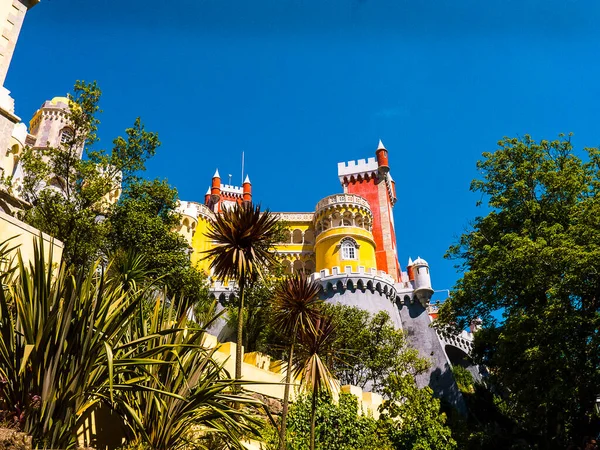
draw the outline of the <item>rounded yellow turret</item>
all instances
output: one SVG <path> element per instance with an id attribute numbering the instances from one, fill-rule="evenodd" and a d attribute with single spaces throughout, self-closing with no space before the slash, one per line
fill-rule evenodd
<path id="1" fill-rule="evenodd" d="M 325 198 L 317 204 L 315 215 L 315 228 L 316 236 L 315 245 L 316 271 L 327 269 L 331 272 L 334 267 L 338 267 L 341 272 L 347 272 L 346 267 L 351 267 L 351 272 L 359 272 L 360 267 L 369 270 L 377 267 L 375 253 L 375 242 L 371 230 L 373 218 L 368 202 L 360 196 L 351 194 L 337 194 Z"/>
<path id="2" fill-rule="evenodd" d="M 181 215 L 181 222 L 178 231 L 186 240 L 191 249 L 191 253 L 190 258 L 192 266 L 199 270 L 209 274 L 209 269 L 210 261 L 204 259 L 205 252 L 213 248 L 214 246 L 211 240 L 206 235 L 211 223 L 214 219 L 214 213 L 205 205 L 194 202 L 181 201 L 177 210 Z"/>

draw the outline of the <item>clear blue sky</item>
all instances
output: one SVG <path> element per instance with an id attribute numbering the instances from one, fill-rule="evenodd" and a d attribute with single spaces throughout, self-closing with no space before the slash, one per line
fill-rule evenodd
<path id="1" fill-rule="evenodd" d="M 241 151 L 245 151 L 247 171 L 253 183 L 254 199 L 275 211 L 312 211 L 319 198 L 342 191 L 337 178 L 337 162 L 373 156 L 379 137 L 386 144 L 400 199 L 395 209 L 400 261 L 404 268 L 409 255 L 429 260 L 435 289 L 450 288 L 458 277 L 451 262 L 442 259 L 445 251 L 478 212 L 474 205 L 478 198 L 467 190 L 475 172 L 475 163 L 483 151 L 493 151 L 499 138 L 530 133 L 536 138 L 553 138 L 560 132 L 575 132 L 574 142 L 577 147 L 600 145 L 600 2 L 593 0 L 297 0 L 44 0 L 28 14 L 6 83 L 16 101 L 17 114 L 27 121 L 44 100 L 68 92 L 76 79 L 97 80 L 103 90 L 101 139 L 105 146 L 139 115 L 164 143 L 148 169 L 147 176 L 166 178 L 179 190 L 181 199 L 201 201 L 217 166 L 224 177 L 231 173 L 236 184 L 240 182 Z"/>

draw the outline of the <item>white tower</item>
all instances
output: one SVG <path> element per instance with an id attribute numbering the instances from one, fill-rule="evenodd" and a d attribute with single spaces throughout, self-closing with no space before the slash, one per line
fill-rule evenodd
<path id="1" fill-rule="evenodd" d="M 414 276 L 414 293 L 418 299 L 424 306 L 428 304 L 433 294 L 428 263 L 422 258 L 418 257 L 413 263 L 412 267 Z"/>

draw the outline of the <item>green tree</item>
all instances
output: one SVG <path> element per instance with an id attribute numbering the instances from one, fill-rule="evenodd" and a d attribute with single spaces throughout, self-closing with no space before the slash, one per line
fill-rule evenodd
<path id="1" fill-rule="evenodd" d="M 272 311 L 271 304 L 275 287 L 279 280 L 276 276 L 277 270 L 270 270 L 264 278 L 251 281 L 245 289 L 243 320 L 243 345 L 246 352 L 260 351 L 274 357 L 282 354 L 282 339 L 274 330 L 272 322 Z M 226 300 L 223 304 L 227 309 L 227 329 L 236 331 L 238 322 L 237 298 Z M 235 335 L 223 337 L 227 339 L 235 339 Z"/>
<path id="2" fill-rule="evenodd" d="M 86 267 L 99 257 L 105 257 L 109 254 L 115 259 L 126 259 L 129 252 L 144 255 L 151 281 L 159 278 L 172 297 L 192 301 L 205 300 L 207 296 L 205 279 L 190 266 L 186 241 L 175 231 L 179 223 L 179 215 L 175 213 L 178 192 L 163 181 L 142 179 L 139 175 L 160 144 L 157 134 L 146 131 L 139 117 L 126 132 L 126 136 L 116 138 L 110 151 L 96 150 L 100 93 L 97 83 L 78 82 L 74 85 L 74 95 L 69 95 L 69 108 L 65 119 L 73 131 L 59 147 L 25 148 L 23 159 L 24 178 L 21 184 L 13 187 L 32 205 L 23 211 L 22 220 L 64 242 L 64 257 L 67 264 Z M 117 203 L 115 198 L 122 189 L 123 193 Z"/>
<path id="3" fill-rule="evenodd" d="M 119 202 L 110 208 L 106 233 L 106 253 L 133 252 L 144 256 L 150 280 L 160 279 L 159 285 L 166 287 L 170 296 L 186 303 L 208 303 L 208 285 L 206 276 L 190 266 L 187 241 L 174 230 L 180 225 L 180 215 L 175 212 L 178 200 L 177 191 L 162 180 L 137 180 L 125 186 Z"/>
<path id="4" fill-rule="evenodd" d="M 315 444 L 317 449 L 340 450 L 385 450 L 392 449 L 384 431 L 380 429 L 380 423 L 365 411 L 360 410 L 357 399 L 353 394 L 341 393 L 337 402 L 333 401 L 331 397 L 326 395 L 320 397 L 317 403 L 316 417 Z M 309 448 L 310 442 L 310 423 L 312 398 L 308 395 L 302 395 L 291 405 L 289 418 L 286 442 L 286 448 L 290 450 L 305 450 Z M 270 444 L 275 449 L 276 438 L 272 438 Z"/>
<path id="5" fill-rule="evenodd" d="M 78 81 L 75 85 L 73 95 L 69 94 L 69 107 L 66 120 L 73 132 L 59 147 L 26 148 L 22 158 L 24 178 L 20 185 L 13 187 L 33 206 L 24 210 L 22 218 L 28 223 L 64 242 L 64 256 L 67 264 L 88 265 L 97 258 L 105 237 L 106 226 L 101 219 L 105 216 L 109 198 L 122 184 L 127 185 L 135 181 L 139 171 L 144 170 L 146 160 L 154 155 L 157 148 L 160 144 L 157 134 L 146 131 L 139 118 L 126 131 L 126 137 L 115 138 L 111 151 L 93 149 L 98 140 L 96 133 L 99 123 L 97 116 L 100 111 L 98 104 L 101 94 L 97 84 Z"/>
<path id="6" fill-rule="evenodd" d="M 310 279 L 304 274 L 296 273 L 281 280 L 275 289 L 272 307 L 272 320 L 277 330 L 289 339 L 288 356 L 280 430 L 280 450 L 285 450 L 286 425 L 288 408 L 290 387 L 295 345 L 298 334 L 315 331 L 315 324 L 320 315 L 319 307 L 322 302 L 318 297 L 321 287 L 319 282 Z"/>
<path id="7" fill-rule="evenodd" d="M 243 354 L 242 350 L 243 336 L 244 303 L 245 289 L 251 282 L 260 278 L 264 278 L 269 268 L 275 265 L 275 259 L 272 247 L 278 238 L 279 230 L 276 217 L 267 210 L 261 212 L 260 206 L 254 206 L 250 203 L 242 203 L 226 209 L 221 213 L 217 215 L 206 236 L 215 242 L 215 246 L 207 251 L 204 258 L 210 260 L 210 266 L 216 277 L 222 280 L 230 279 L 236 281 L 238 289 L 238 319 L 236 343 L 236 368 L 235 379 L 241 379 L 242 371 Z"/>
<path id="8" fill-rule="evenodd" d="M 332 305 L 326 304 L 324 309 L 331 315 L 336 326 L 334 345 L 338 353 L 341 357 L 333 361 L 332 371 L 342 385 L 349 384 L 364 388 L 368 386 L 372 391 L 382 392 L 382 382 L 392 373 L 399 372 L 409 372 L 414 376 L 426 369 L 427 365 L 426 361 L 420 358 L 417 350 L 409 347 L 403 332 L 395 328 L 387 312 L 382 311 L 372 316 L 366 311 L 362 309 L 345 305 Z"/>
<path id="9" fill-rule="evenodd" d="M 384 393 L 386 399 L 380 408 L 380 420 L 384 423 L 390 440 L 394 449 L 399 450 L 405 450 L 456 449 L 456 443 L 452 437 L 450 428 L 446 424 L 446 415 L 440 411 L 440 401 L 433 397 L 433 391 L 428 387 L 418 389 L 414 377 L 407 373 L 393 373 L 386 379 Z"/>
<path id="10" fill-rule="evenodd" d="M 483 318 L 484 328 L 476 334 L 473 357 L 490 368 L 491 380 L 504 394 L 505 410 L 525 429 L 536 436 L 540 448 L 564 448 L 569 441 L 590 433 L 594 404 L 600 383 L 600 208 L 600 151 L 596 148 L 587 148 L 585 161 L 574 153 L 570 138 L 563 135 L 555 141 L 535 141 L 527 135 L 522 138 L 504 138 L 493 153 L 486 152 L 477 164 L 482 178 L 472 181 L 471 190 L 480 194 L 487 204 L 486 214 L 476 218 L 470 228 L 448 252 L 448 257 L 458 259 L 462 277 L 457 283 L 451 297 L 441 308 L 440 322 L 463 328 L 475 317 Z M 496 320 L 494 313 L 502 311 L 503 321 Z"/>

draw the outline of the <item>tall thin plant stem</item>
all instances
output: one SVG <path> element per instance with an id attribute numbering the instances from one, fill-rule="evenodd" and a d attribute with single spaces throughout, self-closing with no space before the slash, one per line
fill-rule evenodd
<path id="1" fill-rule="evenodd" d="M 285 450 L 287 415 L 289 407 L 289 400 L 290 388 L 294 346 L 296 338 L 297 328 L 297 322 L 296 322 L 293 333 L 289 351 L 289 355 L 286 373 L 285 385 L 284 390 L 284 395 L 281 419 L 279 442 L 279 450 Z"/>
<path id="2" fill-rule="evenodd" d="M 244 311 L 244 295 L 245 293 L 244 282 L 242 281 L 239 288 L 239 294 L 238 317 L 236 347 L 236 358 L 235 379 L 239 381 L 242 377 L 243 347 L 243 325 L 244 319 L 243 315 Z"/>

